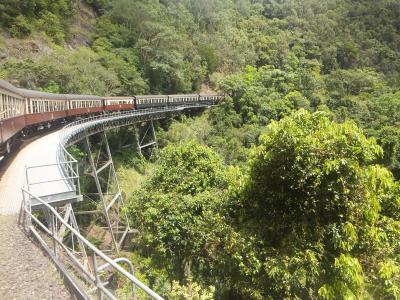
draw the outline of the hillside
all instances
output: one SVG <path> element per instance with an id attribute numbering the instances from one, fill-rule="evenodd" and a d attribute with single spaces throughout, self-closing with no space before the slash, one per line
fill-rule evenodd
<path id="1" fill-rule="evenodd" d="M 171 299 L 400 299 L 400 3 L 396 0 L 200 0 L 89 0 L 85 1 L 63 0 L 5 0 L 0 5 L 0 76 L 19 86 L 61 93 L 89 93 L 101 95 L 130 95 L 150 93 L 188 93 L 215 89 L 227 96 L 221 104 L 195 119 L 185 118 L 165 124 L 156 124 L 161 151 L 154 161 L 146 162 L 120 143 L 112 143 L 128 204 L 128 218 L 139 234 L 132 242 L 131 258 L 141 279 L 158 292 Z M 112 140 L 133 136 L 132 132 L 122 130 L 109 133 Z"/>

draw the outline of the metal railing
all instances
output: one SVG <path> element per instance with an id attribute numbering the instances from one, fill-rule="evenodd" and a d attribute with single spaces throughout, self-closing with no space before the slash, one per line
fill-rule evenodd
<path id="1" fill-rule="evenodd" d="M 117 297 L 107 287 L 108 283 L 101 280 L 101 272 L 109 269 L 120 274 L 132 284 L 133 288 L 133 298 L 136 298 L 134 287 L 138 287 L 149 296 L 154 299 L 160 300 L 164 299 L 135 277 L 133 273 L 134 269 L 130 261 L 124 258 L 118 258 L 114 260 L 105 254 L 91 243 L 69 224 L 64 219 L 53 207 L 26 189 L 22 188 L 23 197 L 22 208 L 24 215 L 25 227 L 30 230 L 43 246 L 51 251 L 51 255 L 56 258 L 60 256 L 62 250 L 85 275 L 86 283 L 90 283 L 95 286 L 88 293 L 96 291 L 100 300 L 106 295 L 109 299 L 117 300 Z M 62 236 L 57 235 L 60 224 L 68 229 L 73 236 L 83 244 L 92 260 L 92 264 L 93 274 L 79 261 L 79 257 L 76 255 L 76 251 L 69 249 L 65 244 Z M 47 222 L 42 221 L 32 213 L 30 206 L 30 199 L 34 199 L 42 204 L 46 208 L 47 216 Z M 47 236 L 51 241 L 51 245 L 49 248 L 48 244 L 33 224 L 36 224 Z M 117 263 L 122 262 L 127 263 L 130 268 L 131 273 L 127 271 Z M 104 260 L 104 265 L 98 266 L 98 259 Z"/>

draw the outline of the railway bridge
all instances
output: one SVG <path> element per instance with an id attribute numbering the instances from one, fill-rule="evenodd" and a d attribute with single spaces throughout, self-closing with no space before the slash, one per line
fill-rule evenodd
<path id="1" fill-rule="evenodd" d="M 187 111 L 201 110 L 217 103 L 213 101 L 192 102 L 152 107 L 145 109 L 134 109 L 106 112 L 75 120 L 62 128 L 39 138 L 22 149 L 4 172 L 0 182 L 0 261 L 3 274 L 11 274 L 0 278 L 0 299 L 66 299 L 70 298 L 87 299 L 116 299 L 120 297 L 112 283 L 116 273 L 125 282 L 130 284 L 130 299 L 145 298 L 164 299 L 135 277 L 133 263 L 119 254 L 125 240 L 133 230 L 129 226 L 128 221 L 123 209 L 124 201 L 119 185 L 107 137 L 107 130 L 119 127 L 145 125 L 146 129 L 141 137 L 136 129 L 137 151 L 141 152 L 145 148 L 158 146 L 154 129 L 153 121 L 176 116 Z M 97 188 L 96 198 L 101 205 L 100 213 L 104 219 L 110 242 L 110 249 L 100 249 L 91 243 L 80 231 L 75 216 L 74 203 L 83 201 L 80 185 L 79 162 L 68 152 L 68 148 L 79 142 L 84 143 L 90 165 L 90 175 L 93 179 Z M 93 147 L 91 140 L 94 135 L 101 146 Z M 28 237 L 34 241 L 35 245 L 29 241 Z M 62 274 L 59 279 L 56 273 Z M 61 284 L 62 279 L 65 285 Z"/>

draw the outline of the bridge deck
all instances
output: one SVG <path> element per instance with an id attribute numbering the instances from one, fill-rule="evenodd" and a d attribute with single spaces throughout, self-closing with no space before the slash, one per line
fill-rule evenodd
<path id="1" fill-rule="evenodd" d="M 56 153 L 58 142 L 57 142 L 60 131 L 56 131 L 40 138 L 34 141 L 21 149 L 17 156 L 8 167 L 0 181 L 0 215 L 18 214 L 22 200 L 22 195 L 21 188 L 26 185 L 26 179 L 25 166 L 29 166 L 56 163 Z M 55 169 L 49 170 L 33 169 L 31 175 L 36 176 L 35 181 L 40 181 L 45 180 L 51 176 L 58 176 L 53 173 L 59 171 Z M 46 186 L 42 191 L 38 190 L 39 185 L 34 190 L 41 195 L 58 187 L 47 186 L 48 190 L 46 192 Z"/>
<path id="2" fill-rule="evenodd" d="M 62 281 L 57 271 L 50 261 L 37 246 L 30 241 L 21 230 L 17 230 L 17 215 L 20 208 L 22 197 L 21 188 L 25 182 L 25 170 L 24 166 L 33 162 L 38 162 L 42 163 L 41 159 L 45 159 L 45 161 L 52 161 L 49 153 L 51 142 L 59 132 L 55 132 L 34 141 L 22 149 L 20 151 L 4 173 L 0 181 L 0 264 L 1 268 L 0 285 L 0 299 L 72 299 L 69 293 L 63 285 Z"/>

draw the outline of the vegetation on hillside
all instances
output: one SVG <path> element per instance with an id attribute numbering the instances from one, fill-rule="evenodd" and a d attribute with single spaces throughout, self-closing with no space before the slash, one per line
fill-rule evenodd
<path id="1" fill-rule="evenodd" d="M 130 198 L 129 213 L 131 224 L 141 232 L 133 242 L 136 254 L 149 259 L 145 265 L 158 271 L 157 276 L 151 275 L 147 278 L 154 288 L 168 296 L 175 281 L 180 283 L 180 291 L 199 285 L 215 298 L 238 299 L 282 299 L 286 298 L 309 299 L 317 298 L 326 299 L 399 298 L 400 276 L 400 187 L 389 170 L 377 164 L 384 151 L 373 138 L 367 138 L 354 122 L 349 121 L 339 124 L 333 121 L 327 112 L 311 113 L 301 109 L 278 121 L 272 121 L 261 136 L 259 145 L 253 149 L 243 167 L 223 167 L 222 160 L 211 148 L 192 141 L 167 146 L 161 151 L 153 172 L 144 183 Z M 201 299 L 193 296 L 188 299 Z"/>
<path id="2" fill-rule="evenodd" d="M 0 61 L 0 75 L 22 86 L 50 91 L 115 95 L 150 93 L 176 93 L 215 89 L 227 95 L 222 103 L 194 120 L 182 117 L 159 132 L 161 150 L 149 173 L 143 160 L 122 149 L 122 142 L 111 143 L 124 175 L 123 184 L 129 205 L 128 212 L 131 224 L 141 232 L 132 242 L 132 256 L 138 276 L 158 292 L 171 299 L 371 299 L 400 299 L 400 60 L 400 3 L 395 0 L 376 1 L 326 0 L 204 0 L 200 1 L 182 0 L 86 0 L 97 16 L 89 46 L 71 47 L 71 21 L 80 11 L 83 1 L 33 1 L 5 0 L 0 5 L 0 27 L 13 38 L 33 39 L 39 35 L 47 40 L 51 50 L 47 55 L 5 58 Z M 145 178 L 135 172 L 124 172 L 133 165 Z M 123 131 L 109 137 L 117 142 Z M 7 40 L 0 42 L 0 50 L 7 48 Z M 142 184 L 134 190 L 129 181 Z"/>

